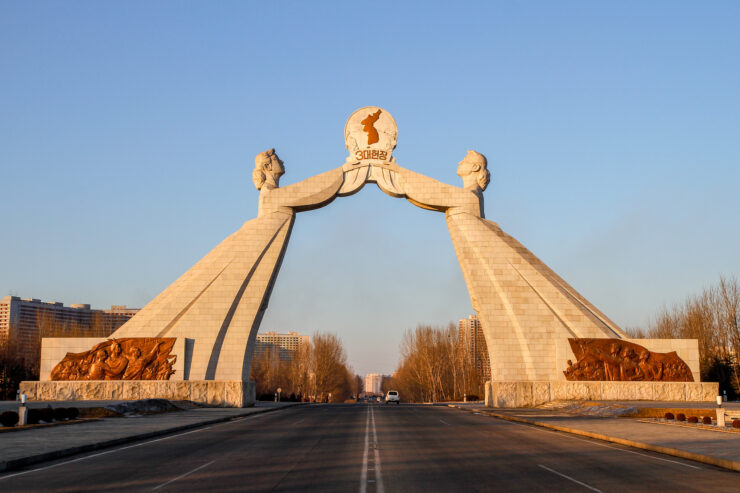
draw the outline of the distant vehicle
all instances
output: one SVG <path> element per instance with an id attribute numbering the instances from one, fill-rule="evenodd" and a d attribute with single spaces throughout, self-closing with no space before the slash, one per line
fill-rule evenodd
<path id="1" fill-rule="evenodd" d="M 398 391 L 393 390 L 389 390 L 386 395 L 385 399 L 385 403 L 387 404 L 393 402 L 395 402 L 397 405 L 400 404 L 400 397 Z"/>

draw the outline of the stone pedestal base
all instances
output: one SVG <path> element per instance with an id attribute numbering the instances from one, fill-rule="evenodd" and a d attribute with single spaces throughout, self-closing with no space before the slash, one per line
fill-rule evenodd
<path id="1" fill-rule="evenodd" d="M 663 401 L 714 401 L 718 392 L 718 382 L 636 382 L 564 381 L 488 381 L 486 385 L 485 403 L 487 407 L 532 407 L 556 400 L 613 400 L 617 401 L 640 400 Z"/>
<path id="2" fill-rule="evenodd" d="M 21 393 L 26 393 L 28 400 L 53 401 L 98 400 L 135 400 L 157 398 L 172 400 L 187 400 L 206 405 L 228 407 L 249 407 L 255 404 L 255 382 L 241 381 L 191 380 L 183 381 L 45 381 L 41 382 L 31 381 L 22 382 L 20 386 Z"/>

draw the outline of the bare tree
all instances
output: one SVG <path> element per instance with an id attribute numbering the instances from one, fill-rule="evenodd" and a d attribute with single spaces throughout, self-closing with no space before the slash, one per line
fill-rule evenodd
<path id="1" fill-rule="evenodd" d="M 312 351 L 312 368 L 314 375 L 315 395 L 322 400 L 328 400 L 331 393 L 331 400 L 342 402 L 349 396 L 351 387 L 351 378 L 347 366 L 345 352 L 340 339 L 335 334 L 325 334 L 315 333 L 311 341 Z"/>
<path id="2" fill-rule="evenodd" d="M 15 398 L 20 382 L 28 380 L 38 380 L 38 362 L 30 360 L 22 349 L 22 345 L 20 341 L 17 337 L 0 337 L 0 400 L 11 400 Z"/>
<path id="3" fill-rule="evenodd" d="M 437 328 L 429 326 L 419 326 L 415 329 L 405 333 L 401 343 L 401 363 L 393 376 L 393 386 L 401 392 L 405 400 L 414 401 L 430 401 L 461 400 L 466 395 L 481 395 L 482 383 L 475 366 L 476 355 L 466 335 L 458 335 L 454 323 L 445 328 Z"/>
<path id="4" fill-rule="evenodd" d="M 740 323 L 738 319 L 740 312 L 740 285 L 736 277 L 721 276 L 717 283 L 704 289 L 700 294 L 689 296 L 681 303 L 662 308 L 651 321 L 647 330 L 633 329 L 629 331 L 631 335 L 658 338 L 692 338 L 698 340 L 700 355 L 700 370 L 702 380 L 719 382 L 721 390 L 725 390 L 733 396 L 740 393 Z"/>
<path id="5" fill-rule="evenodd" d="M 310 345 L 302 346 L 289 358 L 281 358 L 278 347 L 268 349 L 253 358 L 250 375 L 257 385 L 257 394 L 264 397 L 275 393 L 277 388 L 281 388 L 285 396 L 292 395 L 298 399 L 308 398 L 318 401 L 342 402 L 350 397 L 356 387 L 355 377 L 348 367 L 346 361 L 346 355 L 340 339 L 336 335 L 315 333 Z"/>

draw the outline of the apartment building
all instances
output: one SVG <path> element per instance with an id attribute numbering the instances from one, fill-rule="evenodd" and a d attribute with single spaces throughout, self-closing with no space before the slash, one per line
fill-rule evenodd
<path id="1" fill-rule="evenodd" d="M 139 310 L 121 305 L 114 305 L 108 310 L 91 309 L 90 304 L 73 304 L 66 306 L 60 302 L 47 302 L 32 298 L 21 298 L 17 296 L 5 296 L 0 301 L 0 339 L 12 339 L 18 341 L 21 353 L 31 358 L 38 358 L 37 351 L 40 337 L 49 336 L 62 337 L 66 335 L 88 337 L 106 337 L 136 314 Z"/>
<path id="2" fill-rule="evenodd" d="M 370 394 L 378 394 L 382 393 L 382 388 L 383 380 L 385 376 L 381 374 L 374 373 L 372 374 L 367 374 L 365 377 L 365 382 L 364 389 L 365 393 Z"/>
<path id="3" fill-rule="evenodd" d="M 292 359 L 300 347 L 304 347 L 310 344 L 310 336 L 306 335 L 302 335 L 294 331 L 286 333 L 271 332 L 257 333 L 254 356 L 258 357 L 271 350 L 277 351 L 281 360 L 288 361 Z"/>
<path id="4" fill-rule="evenodd" d="M 467 343 L 468 350 L 475 363 L 476 369 L 483 382 L 491 379 L 489 354 L 487 347 L 481 324 L 476 315 L 470 315 L 468 318 L 459 320 L 459 338 Z"/>

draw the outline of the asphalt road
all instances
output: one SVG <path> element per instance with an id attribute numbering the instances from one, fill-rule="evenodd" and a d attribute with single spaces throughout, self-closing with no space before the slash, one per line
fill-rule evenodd
<path id="1" fill-rule="evenodd" d="M 76 491 L 282 491 L 401 492 L 468 491 L 572 491 L 637 492 L 740 491 L 740 475 L 707 465 L 441 407 L 404 405 L 398 406 L 352 404 L 301 406 L 61 460 L 0 475 L 0 491 Z"/>

